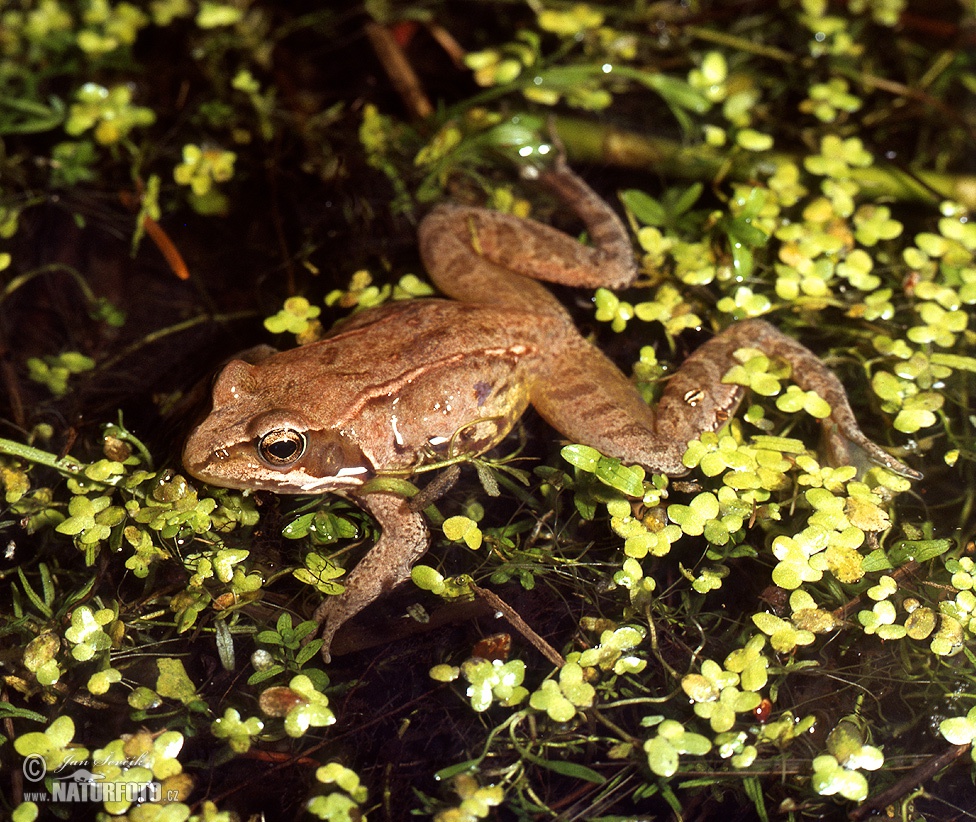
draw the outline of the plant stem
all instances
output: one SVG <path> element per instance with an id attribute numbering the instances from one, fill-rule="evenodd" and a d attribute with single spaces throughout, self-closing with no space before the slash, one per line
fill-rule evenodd
<path id="1" fill-rule="evenodd" d="M 777 166 L 787 163 L 803 165 L 799 157 L 783 152 L 720 152 L 704 144 L 689 145 L 669 138 L 627 131 L 582 118 L 558 117 L 554 123 L 571 159 L 577 162 L 596 162 L 628 168 L 665 170 L 668 176 L 710 182 L 726 177 L 739 181 L 755 180 L 771 174 Z M 955 175 L 920 169 L 905 171 L 877 160 L 869 168 L 850 168 L 850 177 L 860 188 L 864 196 L 870 200 L 917 201 L 937 202 L 942 199 L 953 200 L 970 209 L 976 209 L 976 175 Z"/>
<path id="2" fill-rule="evenodd" d="M 66 476 L 77 476 L 83 467 L 81 463 L 70 457 L 59 458 L 54 454 L 18 442 L 0 438 L 0 454 L 4 454 L 18 458 L 34 464 L 42 465 L 53 469 Z"/>

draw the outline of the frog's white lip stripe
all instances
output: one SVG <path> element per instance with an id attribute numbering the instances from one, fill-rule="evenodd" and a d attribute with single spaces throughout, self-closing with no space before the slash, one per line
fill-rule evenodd
<path id="1" fill-rule="evenodd" d="M 292 492 L 323 493 L 361 486 L 364 481 L 359 475 L 368 473 L 368 469 L 361 466 L 350 466 L 339 470 L 334 476 L 316 477 L 308 475 L 303 470 L 290 472 L 280 478 L 271 478 L 269 490 L 292 489 Z"/>
<path id="2" fill-rule="evenodd" d="M 340 468 L 335 475 L 337 477 L 349 477 L 362 474 L 367 473 L 369 469 L 363 466 L 350 466 L 348 467 Z"/>
<path id="3" fill-rule="evenodd" d="M 310 478 L 306 481 L 298 483 L 282 483 L 282 487 L 294 487 L 308 493 L 324 493 L 360 486 L 364 483 L 361 479 L 349 478 L 343 479 L 336 477 L 327 477 L 325 478 Z"/>

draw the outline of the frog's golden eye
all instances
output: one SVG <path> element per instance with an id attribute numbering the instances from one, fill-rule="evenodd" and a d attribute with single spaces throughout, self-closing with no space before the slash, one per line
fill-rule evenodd
<path id="1" fill-rule="evenodd" d="M 261 457 L 272 466 L 282 467 L 291 465 L 303 455 L 306 449 L 307 441 L 304 433 L 288 428 L 278 428 L 270 431 L 262 436 L 258 443 L 258 450 Z"/>

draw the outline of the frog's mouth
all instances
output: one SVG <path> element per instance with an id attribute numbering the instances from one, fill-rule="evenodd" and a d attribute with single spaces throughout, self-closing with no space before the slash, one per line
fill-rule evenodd
<path id="1" fill-rule="evenodd" d="M 338 469 L 335 474 L 328 476 L 319 476 L 309 473 L 302 465 L 284 473 L 270 471 L 256 478 L 246 487 L 270 491 L 281 494 L 316 494 L 340 492 L 360 487 L 373 476 L 372 470 L 363 466 L 346 466 Z"/>
<path id="2" fill-rule="evenodd" d="M 310 472 L 302 465 L 284 471 L 260 465 L 235 463 L 225 449 L 219 449 L 203 461 L 195 462 L 184 456 L 184 464 L 189 474 L 196 479 L 215 486 L 243 490 L 262 490 L 282 494 L 317 494 L 348 491 L 360 487 L 373 477 L 373 471 L 365 466 L 347 466 L 340 468 L 332 475 L 320 476 Z"/>

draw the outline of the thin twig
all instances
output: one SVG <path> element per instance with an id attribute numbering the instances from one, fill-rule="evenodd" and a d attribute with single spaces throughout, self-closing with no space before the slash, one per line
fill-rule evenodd
<path id="1" fill-rule="evenodd" d="M 566 664 L 565 658 L 544 639 L 533 630 L 510 606 L 494 593 L 471 582 L 470 587 L 473 593 L 503 615 L 509 623 L 554 665 L 561 667 Z"/>
<path id="2" fill-rule="evenodd" d="M 130 345 L 114 356 L 98 365 L 96 371 L 103 372 L 110 370 L 118 363 L 143 348 L 161 340 L 168 336 L 182 332 L 199 325 L 210 322 L 223 323 L 245 319 L 249 319 L 257 316 L 257 312 L 249 310 L 218 315 L 199 315 L 174 325 L 151 332 Z"/>
<path id="3" fill-rule="evenodd" d="M 433 113 L 434 109 L 428 98 L 416 73 L 388 28 L 379 24 L 371 22 L 365 25 L 365 32 L 375 53 L 394 88 L 413 117 L 419 119 L 425 119 Z"/>
<path id="4" fill-rule="evenodd" d="M 934 756 L 897 781 L 894 785 L 862 804 L 849 813 L 849 819 L 856 822 L 876 812 L 880 812 L 930 779 L 955 762 L 970 750 L 971 744 L 953 745 L 940 755 Z"/>

